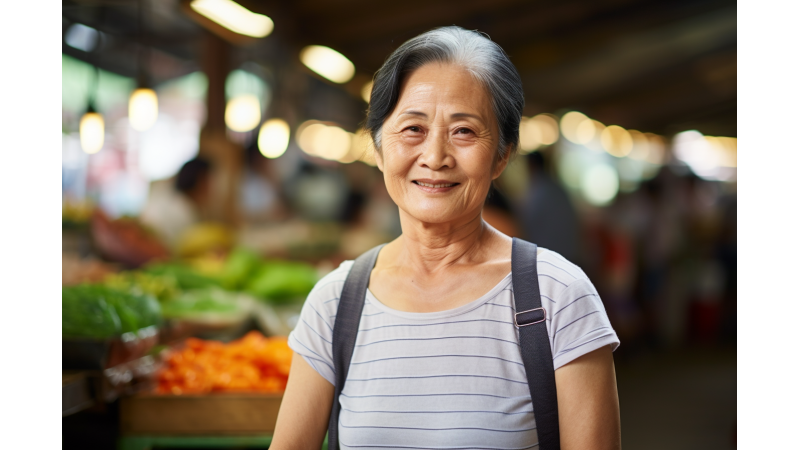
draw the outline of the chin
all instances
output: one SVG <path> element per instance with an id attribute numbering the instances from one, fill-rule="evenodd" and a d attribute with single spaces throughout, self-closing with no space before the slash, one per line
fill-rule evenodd
<path id="1" fill-rule="evenodd" d="M 405 210 L 407 215 L 414 220 L 428 224 L 443 224 L 465 220 L 468 217 L 462 212 L 458 213 L 441 208 L 429 207 L 431 208 L 415 208 L 411 210 Z"/>

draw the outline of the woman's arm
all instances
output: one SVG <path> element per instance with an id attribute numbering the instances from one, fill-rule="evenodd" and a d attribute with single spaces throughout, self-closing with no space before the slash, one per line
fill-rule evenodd
<path id="1" fill-rule="evenodd" d="M 327 429 L 334 393 L 334 386 L 313 369 L 302 356 L 295 353 L 293 357 L 291 368 L 286 390 L 279 411 L 273 440 L 269 449 L 281 450 L 302 449 L 321 449 Z"/>
<path id="2" fill-rule="evenodd" d="M 619 404 L 611 346 L 605 346 L 580 357 L 556 370 L 555 374 L 558 403 L 561 450 L 587 449 L 608 450 L 619 450 L 621 446 L 621 438 Z"/>

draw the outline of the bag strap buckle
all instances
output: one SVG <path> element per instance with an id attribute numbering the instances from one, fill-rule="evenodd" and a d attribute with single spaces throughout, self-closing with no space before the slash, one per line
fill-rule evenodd
<path id="1" fill-rule="evenodd" d="M 546 310 L 542 307 L 516 313 L 514 317 L 514 322 L 516 327 L 519 328 L 521 327 L 535 324 L 540 323 L 546 320 Z"/>

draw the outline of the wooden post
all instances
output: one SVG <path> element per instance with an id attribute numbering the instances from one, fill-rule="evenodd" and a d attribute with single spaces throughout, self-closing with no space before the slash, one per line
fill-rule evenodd
<path id="1" fill-rule="evenodd" d="M 214 167 L 211 184 L 211 199 L 204 212 L 208 219 L 220 221 L 236 227 L 239 223 L 239 181 L 242 165 L 242 150 L 240 146 L 228 139 L 226 134 L 225 115 L 226 100 L 225 95 L 225 83 L 230 70 L 230 44 L 210 32 L 205 32 L 202 55 L 202 67 L 208 81 L 206 103 L 207 109 L 206 122 L 200 134 L 200 155 L 210 160 Z"/>

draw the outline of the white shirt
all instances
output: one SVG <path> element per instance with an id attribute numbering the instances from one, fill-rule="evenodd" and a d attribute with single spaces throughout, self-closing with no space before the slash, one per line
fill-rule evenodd
<path id="1" fill-rule="evenodd" d="M 511 273 L 486 294 L 467 304 L 451 310 L 429 313 L 413 313 L 398 311 L 385 306 L 368 291 L 346 384 L 339 400 L 342 407 L 339 424 L 340 446 L 346 448 L 524 449 L 537 447 L 536 422 L 519 347 L 518 331 L 513 323 L 514 305 Z M 618 346 L 619 341 L 609 322 L 603 305 L 592 284 L 579 268 L 554 252 L 542 249 L 539 254 L 537 266 L 542 303 L 547 312 L 547 325 L 555 370 L 580 356 L 607 345 Z M 341 266 L 322 279 L 309 295 L 297 326 L 289 338 L 289 346 L 331 383 L 335 382 L 332 354 L 332 332 L 343 283 L 352 266 L 352 261 L 345 261 Z"/>

